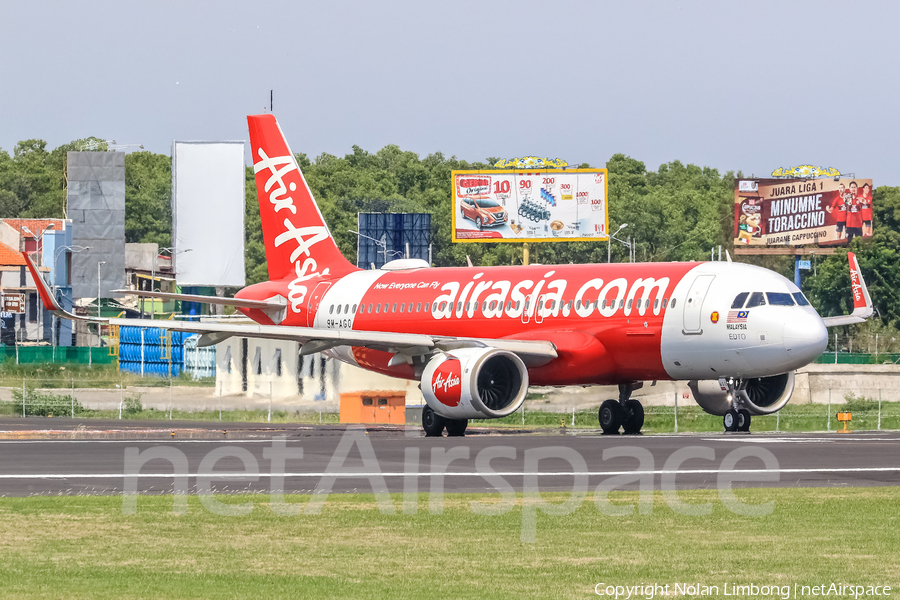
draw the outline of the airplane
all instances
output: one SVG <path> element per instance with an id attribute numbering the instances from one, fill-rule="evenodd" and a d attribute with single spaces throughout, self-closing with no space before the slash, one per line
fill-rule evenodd
<path id="1" fill-rule="evenodd" d="M 722 417 L 725 431 L 749 431 L 752 416 L 771 414 L 786 406 L 794 388 L 794 371 L 816 359 L 827 348 L 827 327 L 862 322 L 873 313 L 873 305 L 854 254 L 848 252 L 854 307 L 852 315 L 821 318 L 796 286 L 783 276 L 761 267 L 731 262 L 691 262 L 434 268 L 421 259 L 395 259 L 377 270 L 361 270 L 341 254 L 273 114 L 247 116 L 262 223 L 269 280 L 242 288 L 233 299 L 158 292 L 136 292 L 147 297 L 232 305 L 255 324 L 162 321 L 78 316 L 62 310 L 27 254 L 23 252 L 45 307 L 61 317 L 117 325 L 156 327 L 199 333 L 198 346 L 210 346 L 232 336 L 299 341 L 301 356 L 318 352 L 350 364 L 390 376 L 418 380 L 426 403 L 421 416 L 425 436 L 463 436 L 469 420 L 503 418 L 520 409 L 530 386 L 618 385 L 618 397 L 601 401 L 598 423 L 605 434 L 639 434 L 645 417 L 642 404 L 630 395 L 646 381 L 687 380 L 696 402 L 707 412 Z"/>

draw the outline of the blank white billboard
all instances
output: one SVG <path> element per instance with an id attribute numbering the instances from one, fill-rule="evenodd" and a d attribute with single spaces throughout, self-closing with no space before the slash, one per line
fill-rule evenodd
<path id="1" fill-rule="evenodd" d="M 173 192 L 172 196 L 174 257 L 177 286 L 245 286 L 244 248 L 245 172 L 244 141 L 209 142 L 175 141 L 173 145 Z"/>

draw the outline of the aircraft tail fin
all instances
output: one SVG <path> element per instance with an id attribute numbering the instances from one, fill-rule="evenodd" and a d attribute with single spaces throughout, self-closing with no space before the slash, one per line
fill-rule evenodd
<path id="1" fill-rule="evenodd" d="M 848 258 L 850 271 L 851 285 L 851 290 L 854 302 L 854 309 L 850 315 L 845 315 L 823 318 L 823 323 L 828 327 L 863 323 L 866 319 L 874 314 L 874 307 L 865 282 L 862 277 L 857 259 L 854 253 L 848 251 Z"/>
<path id="2" fill-rule="evenodd" d="M 857 259 L 854 253 L 848 251 L 848 256 L 851 280 L 851 285 L 854 302 L 854 310 L 852 314 L 859 317 L 866 318 L 874 314 L 874 307 L 865 282 L 862 277 Z"/>
<path id="3" fill-rule="evenodd" d="M 273 281 L 285 279 L 308 278 L 317 275 L 338 275 L 357 270 L 341 253 L 330 232 L 281 130 L 275 117 L 270 114 L 248 116 L 248 121 L 253 165 L 257 187 L 269 277 Z"/>

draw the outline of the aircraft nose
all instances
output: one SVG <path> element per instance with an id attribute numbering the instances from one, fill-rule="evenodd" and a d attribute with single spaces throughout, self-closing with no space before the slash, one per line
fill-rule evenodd
<path id="1" fill-rule="evenodd" d="M 783 336 L 783 342 L 785 349 L 793 356 L 804 356 L 811 360 L 817 357 L 826 349 L 828 341 L 828 335 L 826 327 L 818 315 L 803 312 L 792 316 L 784 325 Z"/>

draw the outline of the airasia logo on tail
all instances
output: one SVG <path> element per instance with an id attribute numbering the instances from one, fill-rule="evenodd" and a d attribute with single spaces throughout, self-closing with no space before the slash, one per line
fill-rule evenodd
<path id="1" fill-rule="evenodd" d="M 290 261 L 294 266 L 295 277 L 289 284 L 288 298 L 293 312 L 299 313 L 306 298 L 308 289 L 305 283 L 309 279 L 330 274 L 328 267 L 320 271 L 316 260 L 309 254 L 312 246 L 329 238 L 328 229 L 322 225 L 296 227 L 289 216 L 285 215 L 282 232 L 278 234 L 274 241 L 276 249 L 289 242 L 295 245 L 290 256 Z M 277 215 L 284 210 L 295 216 L 297 212 L 291 193 L 297 190 L 297 182 L 291 181 L 286 184 L 285 177 L 294 171 L 299 178 L 299 168 L 291 155 L 269 157 L 264 148 L 260 147 L 258 151 L 259 160 L 254 163 L 254 172 L 269 171 L 264 190 Z"/>
<path id="2" fill-rule="evenodd" d="M 447 406 L 454 407 L 459 405 L 461 397 L 461 362 L 457 359 L 450 359 L 439 365 L 432 376 L 432 391 L 435 397 L 443 404 Z"/>

